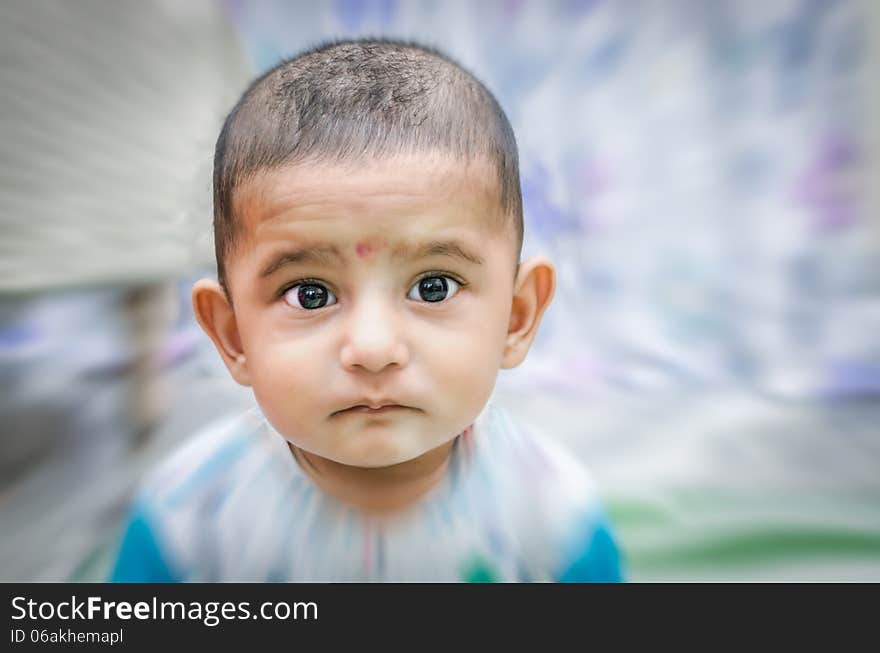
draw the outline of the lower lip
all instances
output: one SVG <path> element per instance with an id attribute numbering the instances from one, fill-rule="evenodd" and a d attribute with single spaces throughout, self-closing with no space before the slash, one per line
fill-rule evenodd
<path id="1" fill-rule="evenodd" d="M 361 413 L 371 415 L 383 414 L 399 410 L 404 410 L 405 407 L 397 405 L 388 405 L 375 409 L 365 406 L 358 406 L 341 411 L 336 414 Z"/>

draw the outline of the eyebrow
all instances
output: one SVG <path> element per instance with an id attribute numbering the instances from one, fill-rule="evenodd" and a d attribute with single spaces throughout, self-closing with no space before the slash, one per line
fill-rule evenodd
<path id="1" fill-rule="evenodd" d="M 341 262 L 344 258 L 335 246 L 327 245 L 317 245 L 281 252 L 273 257 L 261 271 L 260 276 L 264 278 L 269 276 L 281 269 L 290 265 L 301 264 L 316 264 L 329 265 Z"/>
<path id="2" fill-rule="evenodd" d="M 260 273 L 260 277 L 264 278 L 270 276 L 279 270 L 290 265 L 305 264 L 330 265 L 342 263 L 345 258 L 336 246 L 330 245 L 315 245 L 292 250 L 283 251 L 272 257 Z M 408 245 L 401 245 L 394 248 L 391 255 L 395 258 L 412 259 L 426 258 L 432 256 L 446 256 L 460 259 L 475 265 L 483 265 L 484 259 L 468 249 L 458 241 L 434 241 L 426 243 L 414 248 Z"/>
<path id="3" fill-rule="evenodd" d="M 405 245 L 397 247 L 393 252 L 393 256 L 401 258 L 417 259 L 432 256 L 447 256 L 461 259 L 476 265 L 482 265 L 484 261 L 480 256 L 471 251 L 458 241 L 451 240 L 449 241 L 433 241 L 422 245 L 418 247 L 413 251 L 411 247 Z"/>

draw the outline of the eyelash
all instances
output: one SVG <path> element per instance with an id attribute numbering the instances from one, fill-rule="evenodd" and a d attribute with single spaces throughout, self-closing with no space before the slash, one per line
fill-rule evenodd
<path id="1" fill-rule="evenodd" d="M 461 289 L 466 288 L 469 284 L 458 276 L 444 271 L 435 270 L 423 273 L 416 278 L 410 285 L 410 287 L 426 278 L 437 277 L 446 277 L 451 279 L 457 283 Z M 326 287 L 332 291 L 334 290 L 325 282 L 319 279 L 313 278 L 302 278 L 285 285 L 280 289 L 277 295 L 279 299 L 283 298 L 286 293 L 293 288 L 300 285 L 318 285 Z"/>
<path id="2" fill-rule="evenodd" d="M 278 293 L 278 298 L 283 298 L 288 291 L 297 286 L 304 285 L 318 285 L 330 288 L 329 286 L 326 282 L 313 278 L 303 278 L 287 284 L 280 289 Z M 332 288 L 329 289 L 332 291 Z"/>
<path id="3" fill-rule="evenodd" d="M 415 284 L 418 283 L 424 279 L 434 277 L 444 277 L 449 278 L 456 282 L 461 288 L 467 287 L 468 283 L 456 275 L 447 272 L 436 270 L 438 271 L 429 271 L 418 276 L 410 285 L 410 287 Z"/>

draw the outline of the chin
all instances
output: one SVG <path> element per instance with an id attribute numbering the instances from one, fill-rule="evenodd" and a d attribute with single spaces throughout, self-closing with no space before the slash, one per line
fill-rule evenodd
<path id="1" fill-rule="evenodd" d="M 375 439 L 371 438 L 372 442 L 366 443 L 355 451 L 351 452 L 349 465 L 367 468 L 377 468 L 388 467 L 408 462 L 421 456 L 432 448 L 428 446 L 418 447 L 414 443 L 398 442 L 395 438 Z"/>
<path id="2" fill-rule="evenodd" d="M 355 466 L 366 468 L 378 468 L 389 467 L 404 463 L 419 457 L 421 453 L 408 453 L 381 451 L 368 452 L 354 458 L 355 462 L 351 463 Z"/>

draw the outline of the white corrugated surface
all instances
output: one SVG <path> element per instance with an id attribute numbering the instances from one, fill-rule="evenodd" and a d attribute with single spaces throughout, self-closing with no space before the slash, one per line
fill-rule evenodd
<path id="1" fill-rule="evenodd" d="M 0 4 L 0 291 L 25 291 L 108 282 L 140 282 L 173 277 L 197 264 L 210 264 L 210 179 L 214 143 L 223 118 L 252 74 L 218 3 L 59 1 L 28 2 L 21 0 Z"/>

